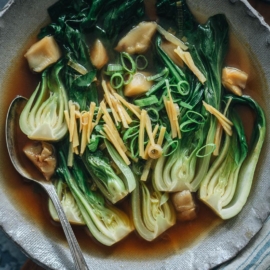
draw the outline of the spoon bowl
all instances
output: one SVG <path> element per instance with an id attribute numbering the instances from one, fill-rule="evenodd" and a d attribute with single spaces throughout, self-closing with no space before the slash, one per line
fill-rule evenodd
<path id="1" fill-rule="evenodd" d="M 79 245 L 74 234 L 72 229 L 67 219 L 56 192 L 54 186 L 52 182 L 45 179 L 44 177 L 31 163 L 19 150 L 18 144 L 20 144 L 22 139 L 22 135 L 19 126 L 19 118 L 20 114 L 28 100 L 21 96 L 17 96 L 11 103 L 7 114 L 6 123 L 6 128 L 5 132 L 6 136 L 6 142 L 8 151 L 12 164 L 19 174 L 29 181 L 33 181 L 43 187 L 52 201 L 54 205 L 66 237 L 69 245 L 74 262 L 74 268 L 78 270 L 84 270 L 88 269 L 88 268 Z"/>

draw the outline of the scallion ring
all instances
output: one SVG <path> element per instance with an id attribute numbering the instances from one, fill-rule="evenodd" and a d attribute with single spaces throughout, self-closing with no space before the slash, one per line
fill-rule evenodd
<path id="1" fill-rule="evenodd" d="M 136 158 L 139 157 L 138 141 L 138 136 L 139 135 L 135 136 L 131 139 L 130 146 L 130 151 L 132 156 Z"/>
<path id="2" fill-rule="evenodd" d="M 127 71 L 124 75 L 124 85 L 128 85 L 132 80 L 133 78 L 133 74 L 128 72 Z"/>
<path id="3" fill-rule="evenodd" d="M 179 140 L 173 140 L 169 141 L 166 145 L 166 146 L 163 147 L 163 153 L 166 153 L 166 154 L 163 155 L 165 156 L 169 156 L 175 152 L 178 147 L 179 142 L 177 141 Z M 167 150 L 169 150 L 167 149 L 171 148 L 171 151 L 167 153 Z"/>
<path id="4" fill-rule="evenodd" d="M 110 81 L 111 86 L 115 89 L 119 89 L 120 88 L 124 85 L 124 81 L 123 77 L 121 73 L 115 73 L 111 76 Z"/>
<path id="5" fill-rule="evenodd" d="M 124 52 L 123 51 L 120 55 L 121 64 L 122 64 L 124 70 L 125 70 L 129 73 L 134 74 L 136 71 L 136 64 L 132 58 L 128 53 Z M 129 69 L 126 63 L 127 61 L 130 66 L 130 67 Z"/>
<path id="6" fill-rule="evenodd" d="M 188 120 L 186 121 L 182 123 L 181 122 L 180 128 L 181 132 L 189 132 L 194 130 L 198 127 L 197 126 L 192 120 Z"/>
<path id="7" fill-rule="evenodd" d="M 196 156 L 200 158 L 202 158 L 212 154 L 214 151 L 216 147 L 217 146 L 213 143 L 210 143 L 205 145 L 199 149 L 198 150 L 196 153 Z M 200 152 L 205 152 L 201 154 L 200 153 Z M 207 151 L 208 149 L 209 147 L 209 151 Z"/>
<path id="8" fill-rule="evenodd" d="M 137 67 L 138 70 L 144 70 L 148 65 L 148 61 L 144 55 L 138 55 L 135 60 Z M 142 63 L 144 64 L 140 65 L 138 64 L 142 62 Z"/>
<path id="9" fill-rule="evenodd" d="M 177 87 L 179 94 L 183 95 L 184 96 L 188 95 L 190 91 L 190 87 L 188 82 L 183 80 L 183 81 L 178 82 Z"/>
<path id="10" fill-rule="evenodd" d="M 197 124 L 204 124 L 206 120 L 203 115 L 195 111 L 188 111 L 186 114 L 187 117 L 192 121 Z M 190 115 L 193 115 L 191 114 L 195 115 L 195 117 L 191 117 Z M 196 117 L 200 119 L 198 121 L 196 118 Z"/>
<path id="11" fill-rule="evenodd" d="M 159 120 L 159 115 L 158 111 L 154 108 L 148 108 L 146 109 L 152 123 L 153 122 L 158 122 Z"/>

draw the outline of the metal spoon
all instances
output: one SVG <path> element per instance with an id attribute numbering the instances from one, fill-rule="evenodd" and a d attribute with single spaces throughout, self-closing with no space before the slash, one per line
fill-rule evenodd
<path id="1" fill-rule="evenodd" d="M 88 268 L 76 238 L 63 210 L 60 202 L 56 192 L 54 186 L 51 181 L 47 181 L 41 174 L 34 170 L 30 170 L 22 160 L 18 151 L 18 147 L 16 147 L 16 138 L 21 137 L 18 133 L 19 129 L 19 116 L 21 112 L 27 101 L 28 100 L 21 96 L 17 96 L 11 103 L 8 112 L 6 120 L 6 139 L 7 147 L 9 155 L 14 167 L 23 177 L 27 179 L 35 182 L 42 186 L 48 194 L 54 205 L 58 215 L 69 245 L 74 262 L 75 268 L 77 270 L 87 270 Z"/>

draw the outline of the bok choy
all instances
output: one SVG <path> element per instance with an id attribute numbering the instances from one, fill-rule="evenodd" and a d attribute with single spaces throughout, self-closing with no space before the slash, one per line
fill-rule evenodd
<path id="1" fill-rule="evenodd" d="M 133 224 L 127 215 L 123 212 L 105 201 L 103 196 L 97 191 L 91 190 L 91 185 L 87 181 L 89 177 L 79 164 L 77 160 L 74 162 L 74 166 L 70 171 L 67 166 L 63 152 L 60 151 L 59 156 L 59 163 L 58 174 L 65 180 L 75 199 L 84 221 L 92 234 L 99 242 L 105 245 L 110 246 L 119 241 L 133 231 Z"/>
<path id="2" fill-rule="evenodd" d="M 243 127 L 239 118 L 233 113 L 231 113 L 231 118 L 234 125 L 234 130 L 231 139 L 227 134 L 225 140 L 221 153 L 212 165 L 203 180 L 199 192 L 200 199 L 213 209 L 221 218 L 228 219 L 238 214 L 242 209 L 246 202 L 251 189 L 255 170 L 264 140 L 266 128 L 265 116 L 260 106 L 251 98 L 247 96 L 238 97 L 234 96 L 226 96 L 224 100 L 232 99 L 231 106 L 239 104 L 249 106 L 252 110 L 256 117 L 254 121 L 252 136 L 250 144 L 248 148 Z"/>
<path id="3" fill-rule="evenodd" d="M 176 218 L 175 211 L 169 199 L 169 194 L 165 193 L 159 192 L 156 188 L 153 183 L 145 183 L 141 181 L 137 181 L 137 185 L 135 189 L 132 193 L 131 199 L 132 205 L 132 210 L 134 226 L 141 237 L 148 241 L 152 241 L 165 231 L 175 224 Z"/>
<path id="4" fill-rule="evenodd" d="M 63 209 L 69 222 L 72 224 L 81 225 L 85 225 L 82 215 L 76 202 L 70 190 L 67 185 L 61 178 L 58 178 L 54 180 L 54 185 Z M 48 205 L 49 208 L 49 212 L 53 220 L 58 221 L 59 221 L 59 218 L 53 204 L 51 200 L 50 199 Z"/>
<path id="5" fill-rule="evenodd" d="M 207 172 L 209 167 L 215 137 L 217 122 L 216 118 L 208 113 L 202 106 L 203 99 L 219 110 L 222 93 L 221 75 L 225 55 L 227 51 L 228 43 L 228 25 L 223 15 L 217 15 L 210 18 L 205 25 L 198 25 L 197 29 L 187 32 L 189 50 L 192 56 L 194 63 L 206 78 L 206 82 L 202 85 L 189 72 L 185 70 L 187 79 L 190 86 L 190 90 L 185 97 L 181 99 L 179 105 L 181 112 L 181 120 L 180 125 L 182 136 L 181 140 L 179 140 L 177 149 L 170 157 L 162 156 L 155 167 L 154 175 L 155 174 L 154 180 L 158 189 L 162 191 L 180 191 L 184 189 L 188 189 L 193 192 L 197 191 L 204 176 Z M 181 82 L 184 79 L 178 76 L 177 83 Z M 185 102 L 185 107 L 181 106 L 181 102 Z M 177 73 L 173 73 L 176 79 Z"/>
<path id="6" fill-rule="evenodd" d="M 42 75 L 42 82 L 36 89 L 31 96 L 23 110 L 20 116 L 19 122 L 21 130 L 32 140 L 53 141 L 57 141 L 63 138 L 68 131 L 64 116 L 64 110 L 68 110 L 68 101 L 66 91 L 61 79 L 60 78 L 60 73 L 63 67 L 62 63 L 60 61 L 58 64 L 54 65 L 52 69 L 45 70 Z"/>
<path id="7" fill-rule="evenodd" d="M 117 175 L 112 167 L 104 156 L 98 155 L 96 153 L 92 153 L 88 150 L 84 155 L 83 160 L 86 167 L 96 184 L 107 199 L 114 203 L 122 199 L 134 190 L 136 184 L 134 176 L 130 168 L 126 164 L 111 144 L 111 143 L 105 140 L 106 145 L 110 156 L 112 160 L 116 165 L 121 172 L 121 175 Z"/>

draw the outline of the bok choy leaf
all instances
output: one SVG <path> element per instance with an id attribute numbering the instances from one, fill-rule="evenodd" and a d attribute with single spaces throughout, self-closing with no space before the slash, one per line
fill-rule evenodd
<path id="1" fill-rule="evenodd" d="M 69 222 L 72 224 L 81 225 L 85 225 L 85 223 L 82 216 L 78 206 L 70 190 L 67 185 L 61 178 L 58 178 L 54 180 L 54 185 L 63 209 Z M 59 221 L 59 218 L 53 204 L 51 200 L 49 200 L 48 206 L 50 215 L 54 221 Z"/>
<path id="2" fill-rule="evenodd" d="M 89 150 L 84 154 L 83 159 L 85 165 L 88 171 L 99 188 L 106 198 L 110 200 L 112 203 L 116 203 L 118 201 L 122 199 L 134 190 L 136 183 L 135 178 L 131 170 L 125 163 L 121 157 L 115 149 L 111 144 L 111 143 L 105 140 L 106 145 L 110 156 L 112 160 L 116 165 L 121 172 L 120 176 L 116 174 L 111 165 L 105 157 L 96 155 L 96 153 L 91 153 Z"/>
<path id="3" fill-rule="evenodd" d="M 166 154 L 158 161 L 154 171 L 154 180 L 158 189 L 162 191 L 180 191 L 184 189 L 188 189 L 193 192 L 197 191 L 203 178 L 207 172 L 209 167 L 211 156 L 210 146 L 214 144 L 217 122 L 216 118 L 204 110 L 201 102 L 204 100 L 219 110 L 222 93 L 221 74 L 225 55 L 228 45 L 228 25 L 223 15 L 217 15 L 210 18 L 205 25 L 198 25 L 197 28 L 191 28 L 187 36 L 189 49 L 195 64 L 207 79 L 205 83 L 201 84 L 189 71 L 184 69 L 185 77 L 176 76 L 180 72 L 172 72 L 174 78 L 177 83 L 181 83 L 184 78 L 186 78 L 190 90 L 184 97 L 178 96 L 172 91 L 172 95 L 175 99 L 180 98 L 179 105 L 181 113 L 181 120 L 180 125 L 182 137 L 179 141 L 179 147 L 170 157 L 166 157 Z M 181 100 L 190 106 L 181 107 Z M 198 116 L 201 120 L 197 120 Z M 188 33 L 187 29 L 184 30 Z"/>
<path id="4" fill-rule="evenodd" d="M 248 106 L 252 109 L 256 117 L 254 122 L 252 136 L 249 148 L 249 150 L 246 142 L 244 130 L 240 120 L 233 114 L 231 114 L 231 119 L 234 125 L 234 129 L 232 137 L 226 136 L 223 148 L 219 156 L 210 168 L 203 180 L 199 192 L 200 199 L 213 209 L 221 218 L 228 219 L 238 214 L 242 209 L 246 202 L 251 189 L 256 166 L 265 136 L 266 126 L 265 117 L 262 109 L 253 99 L 247 96 L 238 97 L 234 96 L 226 96 L 225 99 L 232 99 L 231 106 L 239 104 Z"/>
<path id="5" fill-rule="evenodd" d="M 63 67 L 62 63 L 60 61 L 58 64 L 54 65 L 52 69 L 45 70 L 42 75 L 42 82 L 36 89 L 31 96 L 23 110 L 20 116 L 19 123 L 21 129 L 31 140 L 52 141 L 57 141 L 63 138 L 67 132 L 67 126 L 64 117 L 64 110 L 68 110 L 68 102 L 65 88 L 60 77 L 60 73 Z"/>
<path id="6" fill-rule="evenodd" d="M 155 186 L 150 183 L 145 183 L 141 181 L 137 181 L 136 187 L 131 196 L 132 208 L 133 219 L 134 225 L 137 231 L 141 237 L 148 241 L 152 241 L 165 231 L 175 224 L 176 220 L 175 210 L 171 204 L 168 193 L 163 193 L 158 191 Z"/>
<path id="7" fill-rule="evenodd" d="M 92 235 L 101 243 L 105 245 L 110 246 L 121 240 L 133 230 L 133 225 L 128 216 L 123 212 L 117 208 L 107 203 L 99 192 L 91 190 L 91 186 L 87 181 L 89 178 L 85 171 L 77 164 L 75 159 L 75 165 L 70 171 L 67 166 L 63 152 L 60 151 L 59 156 L 59 163 L 58 174 L 65 180 L 71 191 L 81 212 L 83 218 Z"/>

